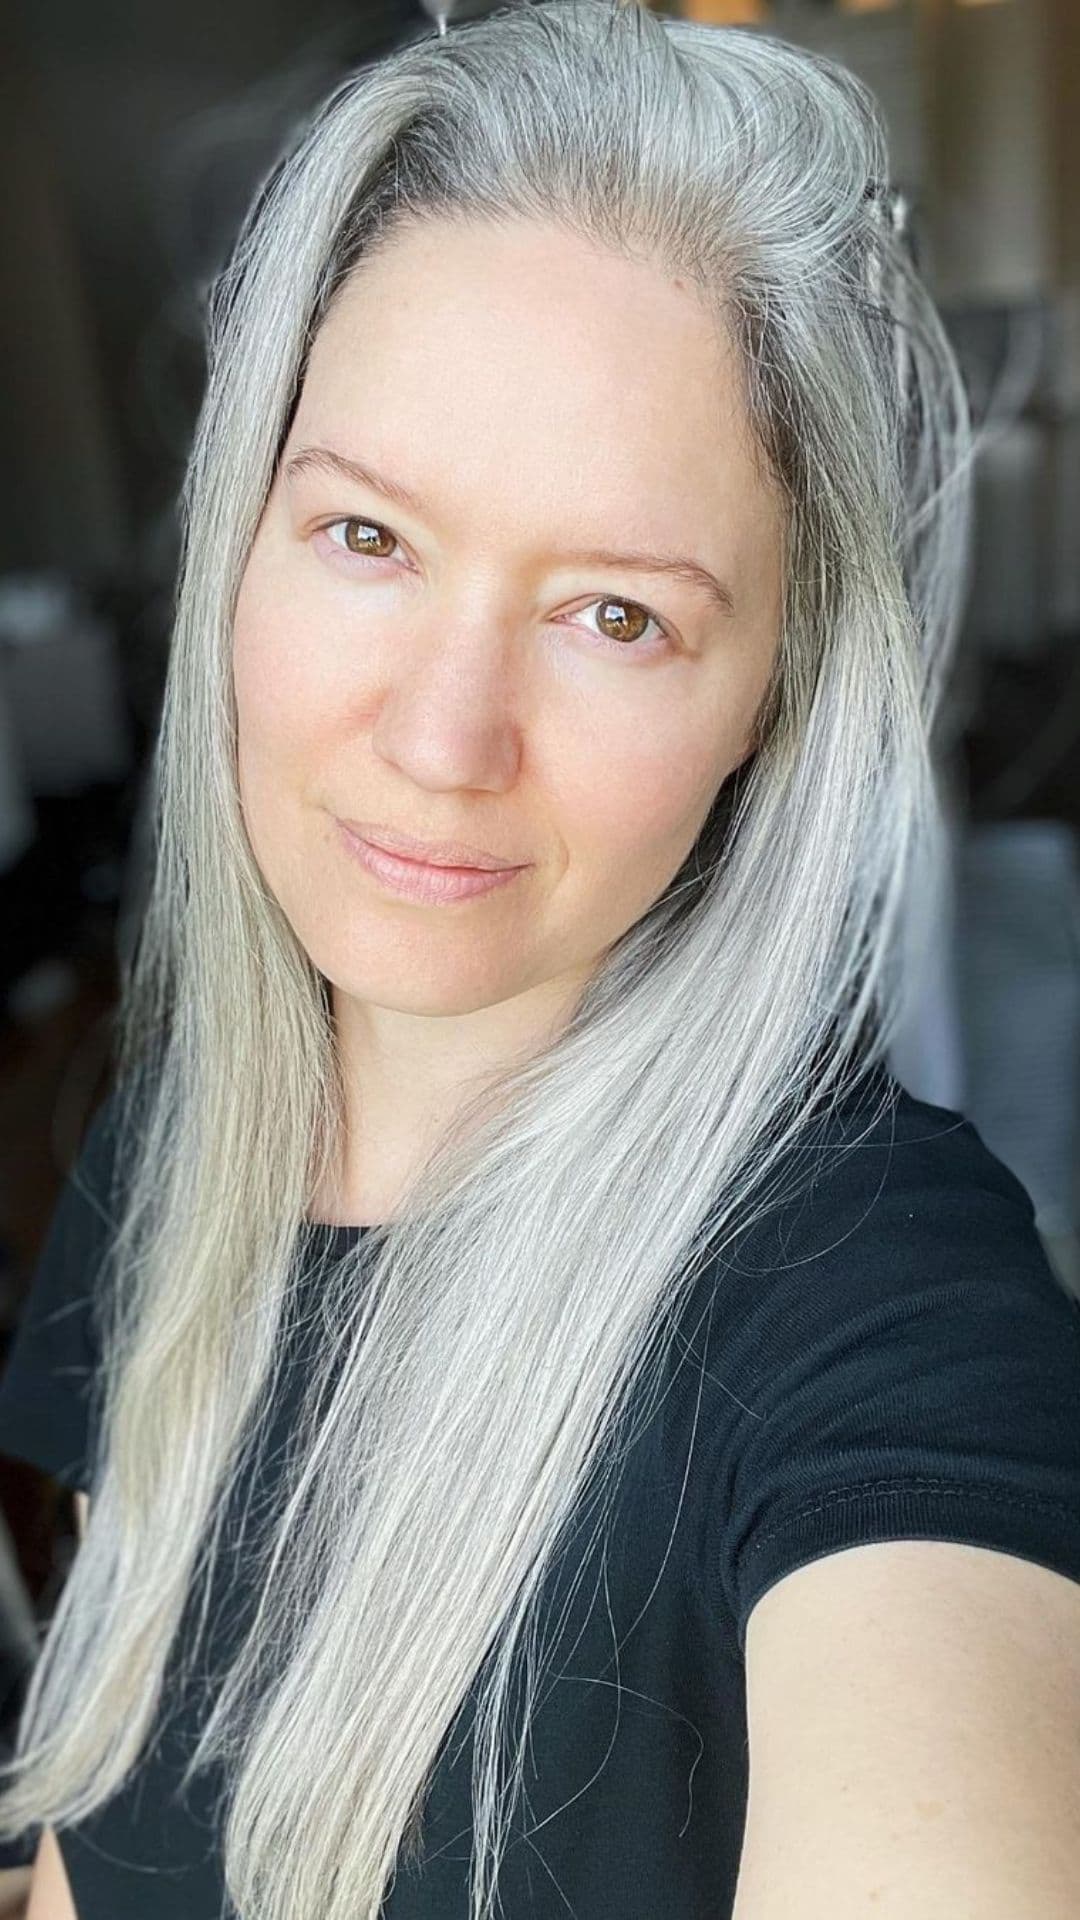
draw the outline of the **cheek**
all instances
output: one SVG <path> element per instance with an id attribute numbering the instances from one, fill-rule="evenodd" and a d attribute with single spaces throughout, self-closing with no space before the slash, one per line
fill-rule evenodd
<path id="1" fill-rule="evenodd" d="M 310 620 L 290 611 L 288 599 L 272 591 L 272 585 L 244 584 L 238 599 L 233 626 L 232 670 L 237 716 L 238 752 L 241 780 L 254 783 L 302 763 L 306 746 L 319 725 L 320 689 L 317 652 L 310 640 Z"/>
<path id="2" fill-rule="evenodd" d="M 237 776 L 241 809 L 249 840 L 263 876 L 280 896 L 291 892 L 290 868 L 295 858 L 295 809 L 298 796 L 303 797 L 303 767 L 311 762 L 311 742 L 316 723 L 313 700 L 315 685 L 296 640 L 302 629 L 279 599 L 247 582 L 238 599 L 233 626 L 232 673 L 237 722 Z"/>
<path id="3" fill-rule="evenodd" d="M 632 896 L 653 897 L 688 853 L 724 774 L 738 757 L 738 743 L 707 710 L 708 702 L 670 699 L 646 713 L 639 707 L 632 723 L 593 729 L 579 745 L 572 766 L 563 761 L 559 782 L 568 846 L 580 872 L 610 887 L 618 873 Z"/>

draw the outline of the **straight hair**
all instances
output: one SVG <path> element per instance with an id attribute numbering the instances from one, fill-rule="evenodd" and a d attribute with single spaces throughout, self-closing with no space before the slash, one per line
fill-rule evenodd
<path id="1" fill-rule="evenodd" d="M 265 1431 L 314 1192 L 343 1156 L 345 1101 L 327 988 L 257 869 L 238 801 L 230 636 L 237 591 L 321 322 L 348 278 L 410 222 L 457 219 L 551 223 L 691 280 L 737 352 L 755 447 L 784 504 L 783 630 L 750 757 L 720 788 L 692 852 L 652 907 L 605 952 L 565 1024 L 542 1049 L 477 1087 L 410 1183 L 395 1218 L 370 1229 L 326 1276 L 320 1335 L 274 1513 L 248 1553 L 258 1600 L 184 1778 L 215 1761 L 229 1783 L 221 1824 L 225 1882 L 241 1920 L 374 1920 L 401 1861 L 421 1858 L 423 1804 L 442 1745 L 476 1684 L 470 1920 L 489 1920 L 542 1672 L 536 1601 L 573 1518 L 609 1508 L 632 1414 L 647 1413 L 689 1292 L 790 1183 L 810 1118 L 866 1086 L 872 1126 L 896 1094 L 880 1067 L 907 1013 L 907 959 L 945 844 L 933 739 L 967 580 L 972 446 L 964 383 L 931 296 L 890 219 L 887 144 L 875 98 L 849 70 L 762 32 L 702 26 L 613 0 L 537 0 L 416 39 L 349 74 L 299 128 L 263 181 L 207 302 L 208 378 L 181 494 L 182 552 L 154 776 L 153 862 L 146 906 L 117 1003 L 107 1261 L 96 1300 L 103 1354 L 88 1524 L 32 1673 L 0 1806 L 0 1834 L 78 1823 L 118 1791 L 150 1739 L 184 1609 L 204 1605 L 241 1456 Z"/>

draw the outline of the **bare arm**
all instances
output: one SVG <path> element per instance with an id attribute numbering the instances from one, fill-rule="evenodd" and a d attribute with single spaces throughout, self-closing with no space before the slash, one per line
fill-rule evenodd
<path id="1" fill-rule="evenodd" d="M 750 1765 L 746 1833 L 732 1920 L 960 1920 L 1076 1920 L 1080 1870 L 1080 1583 L 1039 1563 L 973 1544 L 906 1537 L 851 1546 L 790 1571 L 762 1595 L 748 1618 L 746 1662 Z"/>

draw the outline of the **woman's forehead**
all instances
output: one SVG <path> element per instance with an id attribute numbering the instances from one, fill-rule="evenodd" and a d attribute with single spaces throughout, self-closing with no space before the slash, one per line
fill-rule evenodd
<path id="1" fill-rule="evenodd" d="M 306 447 L 328 448 L 391 481 L 382 494 L 409 513 L 440 520 L 497 506 L 554 527 L 564 513 L 586 544 L 661 547 L 716 539 L 720 524 L 730 545 L 740 537 L 775 539 L 777 507 L 749 427 L 738 350 L 684 281 L 558 232 L 453 229 L 441 250 L 429 232 L 398 239 L 345 284 L 316 337 L 285 452 L 287 462 Z"/>

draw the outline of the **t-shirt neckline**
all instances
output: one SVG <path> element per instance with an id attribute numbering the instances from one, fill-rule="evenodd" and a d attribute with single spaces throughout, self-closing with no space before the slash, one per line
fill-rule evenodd
<path id="1" fill-rule="evenodd" d="M 304 1221 L 305 1230 L 311 1238 L 324 1240 L 332 1244 L 350 1243 L 364 1235 L 377 1230 L 375 1223 L 337 1223 L 308 1220 Z"/>

